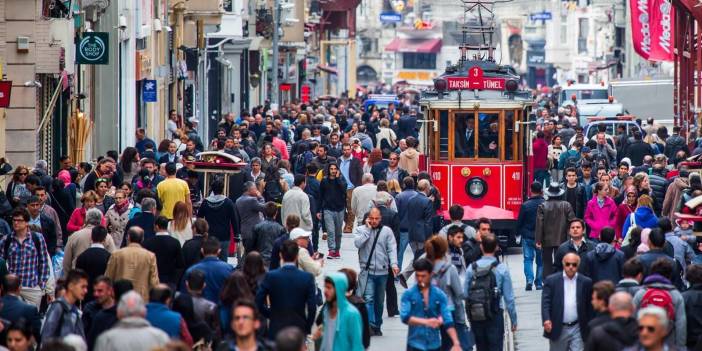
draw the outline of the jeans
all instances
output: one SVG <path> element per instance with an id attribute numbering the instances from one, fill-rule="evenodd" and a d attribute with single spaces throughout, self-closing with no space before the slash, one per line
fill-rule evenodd
<path id="1" fill-rule="evenodd" d="M 230 241 L 220 241 L 220 249 L 221 249 L 219 257 L 221 261 L 227 262 L 229 246 L 230 246 Z M 237 245 L 241 245 L 241 243 L 237 243 Z"/>
<path id="2" fill-rule="evenodd" d="M 329 250 L 340 251 L 341 240 L 343 232 L 342 231 L 344 216 L 344 210 L 340 211 L 324 210 L 323 216 L 325 228 L 327 232 L 328 238 L 328 246 Z"/>
<path id="3" fill-rule="evenodd" d="M 475 339 L 477 351 L 503 351 L 504 327 L 504 315 L 502 310 L 499 311 L 492 320 L 480 322 L 477 321 L 471 322 L 471 326 Z"/>
<path id="4" fill-rule="evenodd" d="M 535 169 L 534 172 L 534 181 L 543 184 L 545 188 L 549 185 L 548 183 L 550 179 L 550 175 L 548 171 L 549 170 L 541 169 Z"/>
<path id="5" fill-rule="evenodd" d="M 542 285 L 543 270 L 542 251 L 536 248 L 534 239 L 530 239 L 522 238 L 522 244 L 524 260 L 524 273 L 526 278 L 527 286 L 533 283 L 540 288 Z M 534 261 L 536 261 L 536 277 L 534 277 L 533 266 Z"/>
<path id="6" fill-rule="evenodd" d="M 359 290 L 366 302 L 366 306 L 368 311 L 368 316 L 370 327 L 380 329 L 382 324 L 382 319 L 386 286 L 388 278 L 388 274 L 380 275 L 373 275 L 363 271 L 359 280 L 359 287 L 363 290 Z"/>
<path id="7" fill-rule="evenodd" d="M 409 232 L 407 231 L 400 231 L 400 235 L 399 242 L 397 258 L 399 268 L 402 269 L 403 267 L 403 260 L 404 254 L 408 245 L 409 245 Z"/>
<path id="8" fill-rule="evenodd" d="M 355 217 L 354 213 L 351 208 L 351 205 L 353 188 L 346 190 L 346 210 L 344 218 L 345 223 L 344 228 L 344 232 L 352 232 L 354 224 Z"/>

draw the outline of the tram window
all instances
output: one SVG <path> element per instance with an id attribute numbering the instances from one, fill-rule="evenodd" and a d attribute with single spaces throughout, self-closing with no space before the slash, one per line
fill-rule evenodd
<path id="1" fill-rule="evenodd" d="M 439 128 L 440 132 L 439 139 L 439 159 L 449 159 L 449 135 L 448 110 L 441 110 L 439 113 Z"/>
<path id="2" fill-rule="evenodd" d="M 506 110 L 505 113 L 505 119 L 504 117 L 505 125 L 505 160 L 515 160 L 514 149 L 514 145 L 513 140 L 514 130 L 515 112 L 512 110 Z"/>
<path id="3" fill-rule="evenodd" d="M 455 114 L 454 133 L 454 157 L 459 158 L 471 158 L 475 156 L 475 137 L 477 137 L 477 133 L 475 131 L 475 120 L 473 112 Z"/>
<path id="4" fill-rule="evenodd" d="M 499 158 L 499 113 L 479 113 L 478 116 L 479 152 L 479 158 Z"/>

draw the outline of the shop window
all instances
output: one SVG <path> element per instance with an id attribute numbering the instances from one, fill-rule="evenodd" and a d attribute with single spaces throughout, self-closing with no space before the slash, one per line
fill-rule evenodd
<path id="1" fill-rule="evenodd" d="M 403 53 L 403 69 L 436 69 L 436 54 L 430 53 Z"/>

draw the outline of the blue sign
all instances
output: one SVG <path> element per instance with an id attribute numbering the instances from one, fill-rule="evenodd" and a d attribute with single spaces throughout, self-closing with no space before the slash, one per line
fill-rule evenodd
<path id="1" fill-rule="evenodd" d="M 384 23 L 398 23 L 402 21 L 402 14 L 394 12 L 382 12 L 380 15 L 380 21 Z"/>
<path id="2" fill-rule="evenodd" d="M 529 15 L 531 21 L 541 21 L 552 20 L 552 13 L 547 11 L 543 11 L 538 13 L 533 13 Z"/>
<path id="3" fill-rule="evenodd" d="M 142 86 L 142 102 L 157 102 L 157 80 L 144 80 Z"/>

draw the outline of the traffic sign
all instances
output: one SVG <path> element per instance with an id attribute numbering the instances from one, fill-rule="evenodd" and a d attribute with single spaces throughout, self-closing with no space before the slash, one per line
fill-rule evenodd
<path id="1" fill-rule="evenodd" d="M 101 65 L 109 64 L 109 33 L 105 32 L 85 32 L 76 45 L 76 60 L 78 64 Z"/>
<path id="2" fill-rule="evenodd" d="M 142 87 L 142 102 L 157 102 L 157 80 L 144 80 Z"/>
<path id="3" fill-rule="evenodd" d="M 531 21 L 539 21 L 539 20 L 543 22 L 547 20 L 552 20 L 552 13 L 544 10 L 544 11 L 536 13 L 530 13 L 529 17 Z"/>
<path id="4" fill-rule="evenodd" d="M 484 77 L 484 71 L 478 66 L 474 66 L 469 68 L 467 77 L 446 77 L 448 88 L 450 90 L 504 90 L 506 80 L 503 78 Z"/>
<path id="5" fill-rule="evenodd" d="M 393 12 L 382 12 L 379 17 L 380 17 L 380 21 L 383 23 L 398 23 L 402 21 L 402 15 L 401 13 Z"/>

